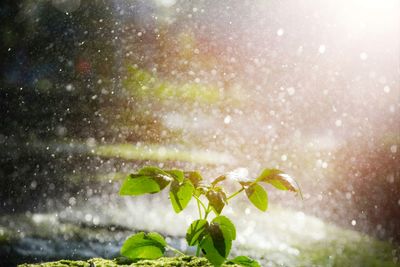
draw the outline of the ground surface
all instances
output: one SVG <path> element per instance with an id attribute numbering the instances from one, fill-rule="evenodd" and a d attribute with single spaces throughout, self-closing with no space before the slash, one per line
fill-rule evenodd
<path id="1" fill-rule="evenodd" d="M 245 216 L 238 210 L 227 210 L 226 215 L 232 218 L 238 228 L 238 237 L 233 246 L 231 256 L 245 255 L 258 260 L 263 267 L 287 266 L 292 267 L 306 266 L 355 267 L 392 267 L 399 266 L 398 249 L 395 245 L 388 242 L 383 242 L 355 231 L 338 227 L 303 213 L 271 207 L 267 215 L 250 209 Z M 184 235 L 185 227 L 177 227 L 177 225 L 185 225 L 189 213 L 176 218 L 168 216 L 168 212 L 163 213 L 163 222 L 152 219 L 152 214 L 140 211 L 149 209 L 145 201 L 134 203 L 135 211 L 140 214 L 140 218 L 132 218 L 132 222 L 126 219 L 124 221 L 116 215 L 110 214 L 110 218 L 101 218 L 100 222 L 106 223 L 94 225 L 89 222 L 83 223 L 79 216 L 87 217 L 87 212 L 75 210 L 70 212 L 54 214 L 28 214 L 17 216 L 0 216 L 0 256 L 3 266 L 13 266 L 24 263 L 47 262 L 63 259 L 71 259 L 80 260 L 101 257 L 111 259 L 117 257 L 123 241 L 132 233 L 132 229 L 138 229 L 146 231 L 158 231 L 164 235 L 170 245 L 190 254 L 194 253 L 193 249 L 185 246 Z M 90 266 L 90 261 L 84 262 L 74 262 L 62 261 L 52 265 L 35 265 L 39 266 Z M 157 265 L 153 262 L 140 262 L 152 266 L 181 266 L 164 260 Z M 94 266 L 113 266 L 111 261 L 100 261 Z M 167 256 L 174 256 L 170 252 Z M 187 266 L 200 266 L 198 265 L 183 265 Z M 147 266 L 135 264 L 134 266 Z"/>
<path id="2" fill-rule="evenodd" d="M 165 267 L 177 267 L 181 266 L 190 267 L 205 267 L 212 266 L 207 259 L 187 256 L 188 257 L 173 257 L 169 258 L 167 257 L 156 260 L 145 260 L 139 261 L 135 263 L 122 263 L 115 260 L 108 260 L 97 258 L 92 259 L 85 261 L 74 261 L 64 260 L 53 262 L 44 263 L 38 264 L 23 264 L 19 267 L 80 267 L 114 267 L 118 266 L 123 267 L 123 266 L 138 267 L 144 266 Z M 236 267 L 239 265 L 222 265 L 225 266 Z"/>

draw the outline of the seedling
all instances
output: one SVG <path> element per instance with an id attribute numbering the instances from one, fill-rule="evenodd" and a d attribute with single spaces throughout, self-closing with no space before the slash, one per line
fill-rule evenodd
<path id="1" fill-rule="evenodd" d="M 170 185 L 169 196 L 174 211 L 178 213 L 185 209 L 192 199 L 196 201 L 199 215 L 199 219 L 192 222 L 186 232 L 186 240 L 189 246 L 197 246 L 196 256 L 200 256 L 200 252 L 215 266 L 219 266 L 224 263 L 231 263 L 243 266 L 255 267 L 260 266 L 258 262 L 246 256 L 239 256 L 228 261 L 228 257 L 232 246 L 232 242 L 236 237 L 236 228 L 229 218 L 221 214 L 225 206 L 235 197 L 244 192 L 252 204 L 261 211 L 266 211 L 268 207 L 268 201 L 267 192 L 262 185 L 270 184 L 278 189 L 291 191 L 300 193 L 299 188 L 294 180 L 288 175 L 277 169 L 265 169 L 256 179 L 237 179 L 241 187 L 238 191 L 228 195 L 220 183 L 227 179 L 228 175 L 219 176 L 209 184 L 205 184 L 203 177 L 197 171 L 165 170 L 149 166 L 141 169 L 137 173 L 131 174 L 125 179 L 120 190 L 120 195 L 127 196 L 133 196 L 158 193 Z M 131 236 L 126 240 L 121 249 L 121 255 L 133 260 L 144 259 L 156 259 L 162 257 L 167 248 L 178 254 L 185 255 L 176 249 L 169 246 L 163 237 L 159 234 L 154 232 L 148 233 L 141 232 Z M 209 216 L 212 212 L 216 215 L 212 220 Z"/>

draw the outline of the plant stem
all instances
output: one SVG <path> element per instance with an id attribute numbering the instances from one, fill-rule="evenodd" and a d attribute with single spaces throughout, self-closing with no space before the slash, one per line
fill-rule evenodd
<path id="1" fill-rule="evenodd" d="M 185 256 L 185 254 L 177 249 L 174 248 L 168 245 L 167 244 L 167 248 L 176 253 L 182 255 L 180 256 Z"/>
<path id="2" fill-rule="evenodd" d="M 204 204 L 201 200 L 200 198 L 193 194 L 193 196 L 203 208 L 205 211 L 207 210 Z"/>
<path id="3" fill-rule="evenodd" d="M 199 218 L 202 219 L 202 214 L 200 204 L 200 200 L 198 199 L 196 199 L 197 203 L 198 210 L 199 214 Z"/>
<path id="4" fill-rule="evenodd" d="M 243 187 L 242 188 L 231 195 L 226 199 L 229 200 L 231 199 L 242 192 L 243 191 L 246 189 Z"/>
<path id="5" fill-rule="evenodd" d="M 196 253 L 196 257 L 199 257 L 200 253 L 200 245 L 198 245 L 197 248 Z"/>
<path id="6" fill-rule="evenodd" d="M 204 219 L 206 220 L 208 216 L 208 215 L 211 211 L 211 207 L 209 203 L 208 206 L 206 210 L 205 211 L 205 215 Z"/>

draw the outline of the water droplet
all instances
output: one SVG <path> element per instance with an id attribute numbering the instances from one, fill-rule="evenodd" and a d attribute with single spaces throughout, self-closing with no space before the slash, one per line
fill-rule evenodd
<path id="1" fill-rule="evenodd" d="M 364 59 L 365 61 L 368 57 L 367 53 L 363 52 L 360 54 L 360 59 L 364 61 Z"/>
<path id="2" fill-rule="evenodd" d="M 352 220 L 351 223 L 352 226 L 355 226 L 357 222 L 355 221 L 357 220 Z"/>
<path id="3" fill-rule="evenodd" d="M 295 88 L 291 87 L 287 88 L 287 91 L 289 95 L 294 95 L 295 93 Z"/>
<path id="4" fill-rule="evenodd" d="M 90 222 L 92 219 L 92 215 L 90 214 L 86 214 L 85 217 L 85 221 Z"/>
<path id="5" fill-rule="evenodd" d="M 71 199 L 70 197 L 68 201 L 69 205 L 74 206 L 76 203 L 76 198 L 75 197 L 71 197 Z"/>
<path id="6" fill-rule="evenodd" d="M 231 123 L 232 118 L 230 117 L 232 116 L 228 115 L 224 118 L 224 123 L 227 124 Z"/>
<path id="7" fill-rule="evenodd" d="M 383 90 L 384 90 L 385 93 L 389 93 L 390 91 L 390 87 L 388 86 L 384 86 Z"/>
<path id="8" fill-rule="evenodd" d="M 37 183 L 35 180 L 31 182 L 30 187 L 32 190 L 36 189 L 37 185 Z"/>
<path id="9" fill-rule="evenodd" d="M 74 86 L 71 84 L 67 84 L 65 87 L 68 92 L 73 91 L 74 90 Z"/>
<path id="10" fill-rule="evenodd" d="M 320 54 L 324 54 L 326 50 L 326 46 L 324 45 L 320 45 L 319 49 L 318 50 Z"/>

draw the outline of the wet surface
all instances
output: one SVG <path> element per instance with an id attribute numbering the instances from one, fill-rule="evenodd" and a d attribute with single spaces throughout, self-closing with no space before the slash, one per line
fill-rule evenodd
<path id="1" fill-rule="evenodd" d="M 95 257 L 116 258 L 123 241 L 135 230 L 156 231 L 167 237 L 167 242 L 173 246 L 190 254 L 194 253 L 194 248 L 188 248 L 184 239 L 186 228 L 197 215 L 189 211 L 195 209 L 193 202 L 183 214 L 175 215 L 165 196 L 161 197 L 138 199 L 115 199 L 111 202 L 102 202 L 95 196 L 87 202 L 78 204 L 55 213 L 10 215 L 0 217 L 1 257 L 5 266 L 13 266 L 18 263 L 50 261 L 60 259 L 87 259 Z M 238 237 L 234 243 L 232 255 L 247 255 L 261 261 L 264 266 L 329 266 L 341 263 L 345 266 L 372 266 L 376 263 L 396 266 L 399 252 L 394 245 L 379 241 L 351 230 L 342 229 L 326 223 L 321 220 L 303 213 L 283 209 L 279 207 L 273 207 L 265 214 L 258 211 L 239 201 L 226 208 L 225 214 L 237 225 Z"/>

